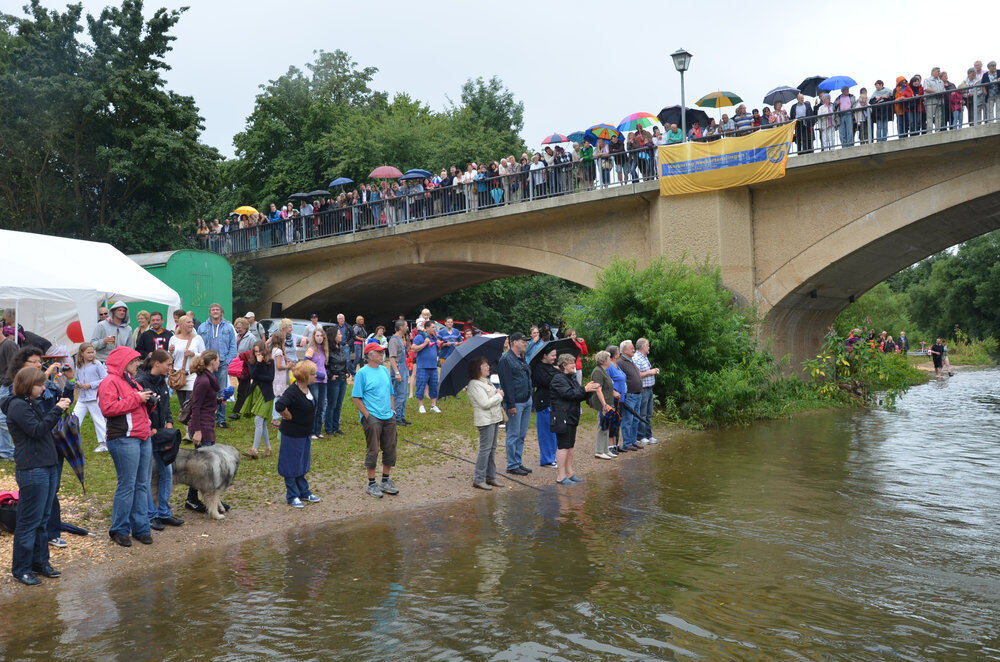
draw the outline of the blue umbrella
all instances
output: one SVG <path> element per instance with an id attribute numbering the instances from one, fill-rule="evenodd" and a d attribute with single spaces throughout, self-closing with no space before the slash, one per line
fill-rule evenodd
<path id="1" fill-rule="evenodd" d="M 407 175 L 417 175 L 422 178 L 429 178 L 433 177 L 433 174 L 426 170 L 422 169 L 411 169 L 406 172 L 402 178 L 407 178 Z"/>
<path id="2" fill-rule="evenodd" d="M 340 177 L 330 182 L 329 186 L 331 187 L 338 186 L 342 186 L 354 183 L 353 180 L 345 177 Z"/>
<path id="3" fill-rule="evenodd" d="M 843 87 L 852 87 L 857 85 L 857 82 L 852 78 L 848 76 L 833 76 L 821 82 L 818 86 L 819 89 L 828 91 L 837 90 Z"/>
<path id="4" fill-rule="evenodd" d="M 585 132 L 581 131 L 577 131 L 572 133 L 567 136 L 570 141 L 576 143 L 581 143 L 585 140 L 586 136 Z"/>
<path id="5" fill-rule="evenodd" d="M 468 374 L 469 362 L 474 358 L 485 356 L 491 365 L 495 366 L 502 354 L 504 342 L 507 336 L 503 334 L 492 334 L 475 336 L 457 345 L 451 355 L 445 361 L 441 368 L 439 384 L 439 396 L 457 395 L 469 382 Z"/>

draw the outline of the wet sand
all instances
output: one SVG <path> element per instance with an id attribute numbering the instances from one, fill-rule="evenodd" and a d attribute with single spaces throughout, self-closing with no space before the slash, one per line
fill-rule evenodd
<path id="1" fill-rule="evenodd" d="M 298 510 L 285 504 L 283 483 L 275 472 L 274 490 L 255 507 L 233 508 L 224 520 L 215 520 L 183 508 L 182 500 L 187 488 L 175 486 L 171 502 L 176 516 L 185 520 L 185 525 L 152 532 L 154 545 L 145 545 L 133 540 L 133 547 L 125 548 L 112 543 L 105 527 L 86 537 L 62 534 L 69 546 L 61 549 L 50 548 L 52 565 L 64 574 L 58 579 L 43 579 L 43 586 L 26 587 L 18 583 L 9 572 L 13 537 L 5 531 L 0 536 L 0 596 L 11 597 L 121 576 L 166 563 L 183 565 L 185 555 L 218 553 L 221 548 L 251 539 L 278 534 L 294 529 L 418 508 L 432 504 L 475 498 L 501 498 L 506 494 L 530 488 L 516 483 L 501 472 L 499 478 L 506 485 L 488 492 L 471 487 L 473 464 L 437 454 L 441 462 L 423 464 L 394 472 L 393 479 L 400 491 L 398 495 L 375 499 L 364 492 L 367 483 L 363 469 L 325 485 L 321 480 L 310 481 L 311 489 L 324 500 Z M 664 428 L 654 431 L 660 442 L 641 451 L 626 453 L 610 461 L 594 458 L 593 431 L 581 428 L 576 445 L 575 470 L 583 479 L 598 472 L 616 471 L 623 462 L 643 462 L 667 444 L 672 432 Z M 509 477 L 533 486 L 572 491 L 580 488 L 555 486 L 556 469 L 538 467 L 538 447 L 534 429 L 530 429 L 525 442 L 524 463 L 534 472 L 529 475 Z M 86 505 L 63 497 L 64 521 L 73 521 L 73 515 Z M 506 467 L 501 429 L 496 462 L 499 469 Z M 475 453 L 446 447 L 447 451 L 474 461 Z M 412 446 L 404 441 L 405 431 L 397 445 L 401 456 Z M 11 478 L 10 485 L 0 483 L 0 490 L 17 489 Z"/>

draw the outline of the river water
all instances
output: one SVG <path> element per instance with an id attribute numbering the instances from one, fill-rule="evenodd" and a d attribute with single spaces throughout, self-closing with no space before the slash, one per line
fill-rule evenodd
<path id="1" fill-rule="evenodd" d="M 574 488 L 526 489 L 499 499 L 495 494 L 358 523 L 313 528 L 233 547 L 215 557 L 166 564 L 143 578 L 119 579 L 26 599 L 0 612 L 0 657 L 125 660 L 251 659 L 440 660 L 754 659 L 941 660 L 1000 658 L 1000 497 L 1000 369 L 960 372 L 953 379 L 911 389 L 894 412 L 837 412 L 711 433 L 691 433 Z"/>

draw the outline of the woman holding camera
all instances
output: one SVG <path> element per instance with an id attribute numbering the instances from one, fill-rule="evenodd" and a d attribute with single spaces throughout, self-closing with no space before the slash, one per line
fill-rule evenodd
<path id="1" fill-rule="evenodd" d="M 48 413 L 42 411 L 41 398 L 46 389 L 46 374 L 35 366 L 22 367 L 16 374 L 13 383 L 13 394 L 2 402 L 0 406 L 6 415 L 15 450 L 15 475 L 19 490 L 19 497 L 13 549 L 12 574 L 18 581 L 30 586 L 42 583 L 34 573 L 53 578 L 61 576 L 50 564 L 47 526 L 59 481 L 58 470 L 61 462 L 51 431 L 61 415 L 69 408 L 71 400 L 65 397 L 58 399 Z"/>

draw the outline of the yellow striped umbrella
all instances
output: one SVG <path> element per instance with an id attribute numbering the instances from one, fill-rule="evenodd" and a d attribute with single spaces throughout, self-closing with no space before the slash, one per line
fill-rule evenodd
<path id="1" fill-rule="evenodd" d="M 717 91 L 708 94 L 695 102 L 697 106 L 704 107 L 720 108 L 724 107 L 733 106 L 743 102 L 742 98 L 736 94 L 728 91 Z"/>

